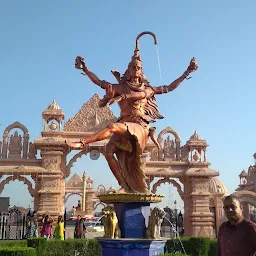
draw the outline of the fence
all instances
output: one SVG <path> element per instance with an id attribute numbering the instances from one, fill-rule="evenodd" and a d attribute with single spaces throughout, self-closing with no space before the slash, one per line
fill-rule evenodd
<path id="1" fill-rule="evenodd" d="M 0 240 L 19 240 L 24 239 L 24 238 L 26 231 L 26 224 L 27 216 L 26 214 L 22 214 L 17 208 L 14 208 L 9 211 L 9 213 L 0 213 Z"/>

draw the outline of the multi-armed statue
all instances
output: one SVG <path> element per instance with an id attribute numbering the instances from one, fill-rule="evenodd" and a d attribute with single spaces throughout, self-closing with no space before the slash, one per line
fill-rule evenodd
<path id="1" fill-rule="evenodd" d="M 122 77 L 118 71 L 113 70 L 111 71 L 119 83 L 114 84 L 100 79 L 92 72 L 89 69 L 86 65 L 83 57 L 78 56 L 76 59 L 75 67 L 82 70 L 84 75 L 87 75 L 93 83 L 99 86 L 106 91 L 104 98 L 99 102 L 99 106 L 102 107 L 118 102 L 121 111 L 120 116 L 117 122 L 110 125 L 104 129 L 88 138 L 75 142 L 67 141 L 67 144 L 74 149 L 81 149 L 90 143 L 110 138 L 106 148 L 106 158 L 110 168 L 117 180 L 121 188 L 118 192 L 150 194 L 146 181 L 144 172 L 142 168 L 141 156 L 149 137 L 158 145 L 154 137 L 155 128 L 149 125 L 157 119 L 161 119 L 164 117 L 158 112 L 158 107 L 155 101 L 155 95 L 170 92 L 177 88 L 184 79 L 188 79 L 189 74 L 197 69 L 198 67 L 194 58 L 190 61 L 190 65 L 183 74 L 169 85 L 159 86 L 155 87 L 150 85 L 143 72 L 142 65 L 142 61 L 139 54 L 139 41 L 140 37 L 146 34 L 152 35 L 154 39 L 154 43 L 157 44 L 157 37 L 151 32 L 142 32 L 136 39 L 136 45 L 134 53 L 126 71 Z"/>

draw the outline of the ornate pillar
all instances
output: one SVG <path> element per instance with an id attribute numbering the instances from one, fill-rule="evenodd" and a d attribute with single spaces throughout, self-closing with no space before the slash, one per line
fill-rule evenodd
<path id="1" fill-rule="evenodd" d="M 187 236 L 191 236 L 192 232 L 191 220 L 192 210 L 192 204 L 191 200 L 192 196 L 191 197 L 192 189 L 192 181 L 190 178 L 186 177 L 185 176 L 184 183 L 184 199 L 183 197 L 184 203 L 184 231 L 185 231 L 184 235 Z"/>
<path id="2" fill-rule="evenodd" d="M 82 209 L 83 213 L 85 211 L 86 199 L 86 184 L 87 186 L 86 179 L 86 173 L 84 170 L 83 177 L 83 184 L 82 199 Z"/>
<path id="3" fill-rule="evenodd" d="M 6 134 L 6 131 L 3 135 L 3 139 L 2 152 L 2 158 L 7 158 L 8 144 L 8 131 Z"/>
<path id="4" fill-rule="evenodd" d="M 45 170 L 40 174 L 39 172 L 38 179 L 38 215 L 49 214 L 55 219 L 60 215 L 64 215 L 64 203 L 65 185 L 65 181 L 63 173 L 61 167 L 63 152 L 62 147 L 57 147 L 50 146 L 41 148 L 42 166 Z"/>
<path id="5" fill-rule="evenodd" d="M 223 208 L 223 200 L 224 194 L 219 194 L 214 196 L 214 200 L 216 220 L 216 235 L 218 235 L 218 231 L 220 226 L 225 220 L 225 214 Z"/>
<path id="6" fill-rule="evenodd" d="M 29 135 L 28 133 L 24 133 L 23 140 L 23 154 L 22 158 L 25 159 L 29 158 L 28 157 L 28 151 L 29 139 Z"/>
<path id="7" fill-rule="evenodd" d="M 86 197 L 85 211 L 85 215 L 94 215 L 94 204 L 93 200 L 94 194 L 93 188 L 87 188 Z"/>
<path id="8" fill-rule="evenodd" d="M 181 141 L 176 139 L 175 143 L 176 145 L 176 161 L 180 161 L 181 157 L 180 142 Z"/>
<path id="9" fill-rule="evenodd" d="M 184 216 L 185 221 L 184 224 L 185 236 L 198 236 L 213 237 L 213 215 L 210 211 L 210 202 L 209 181 L 209 177 L 194 177 L 191 175 L 190 177 L 186 177 L 186 181 L 184 185 L 184 203 L 185 207 Z"/>

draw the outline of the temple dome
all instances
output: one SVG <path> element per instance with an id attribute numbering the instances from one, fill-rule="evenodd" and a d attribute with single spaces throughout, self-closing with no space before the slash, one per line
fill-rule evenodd
<path id="1" fill-rule="evenodd" d="M 219 194 L 228 194 L 228 190 L 227 189 L 223 182 L 218 179 L 220 178 L 214 177 L 210 179 L 210 185 L 209 187 L 210 193 Z"/>
<path id="2" fill-rule="evenodd" d="M 61 109 L 57 103 L 56 104 L 55 98 L 52 103 L 47 107 L 47 110 L 61 110 Z"/>
<path id="3" fill-rule="evenodd" d="M 239 177 L 241 178 L 249 176 L 248 175 L 244 169 L 240 174 Z"/>
<path id="4" fill-rule="evenodd" d="M 194 133 L 190 138 L 190 140 L 202 140 L 202 139 L 198 134 L 196 130 Z"/>

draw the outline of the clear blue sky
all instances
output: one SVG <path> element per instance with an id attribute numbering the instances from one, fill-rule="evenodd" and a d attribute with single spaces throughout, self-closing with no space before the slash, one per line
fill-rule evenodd
<path id="1" fill-rule="evenodd" d="M 74 60 L 77 55 L 84 56 L 88 67 L 102 79 L 115 81 L 109 70 L 116 69 L 124 73 L 134 49 L 135 38 L 142 31 L 149 30 L 157 34 L 159 42 L 158 47 L 162 72 L 162 80 L 159 74 L 156 50 L 151 37 L 145 36 L 140 40 L 141 52 L 144 63 L 144 72 L 153 85 L 168 84 L 182 74 L 189 63 L 191 57 L 195 56 L 199 65 L 199 69 L 190 80 L 185 82 L 174 92 L 158 97 L 161 112 L 166 118 L 157 124 L 158 132 L 169 125 L 180 134 L 183 144 L 192 135 L 195 129 L 209 143 L 208 158 L 214 168 L 220 172 L 220 177 L 232 193 L 239 183 L 238 174 L 254 162 L 252 156 L 256 150 L 255 145 L 256 136 L 254 116 L 255 104 L 255 80 L 256 38 L 255 34 L 256 16 L 256 2 L 252 0 L 248 1 L 189 1 L 148 1 L 144 0 L 138 1 L 58 1 L 2 1 L 0 9 L 0 25 L 1 39 L 0 64 L 1 108 L 0 133 L 8 125 L 17 120 L 24 124 L 29 129 L 32 139 L 39 137 L 42 129 L 42 111 L 55 99 L 65 113 L 67 119 L 75 115 L 82 105 L 96 92 L 103 96 L 102 91 L 94 85 L 74 68 Z M 85 168 L 97 185 L 103 183 L 108 185 L 113 184 L 114 180 L 103 159 L 96 162 L 84 157 L 72 170 L 72 174 L 76 172 L 81 174 Z M 28 204 L 30 199 L 27 197 L 26 186 L 16 181 L 13 185 L 7 185 L 2 195 L 11 195 L 13 203 Z M 118 115 L 117 107 L 113 107 L 114 114 Z"/>

